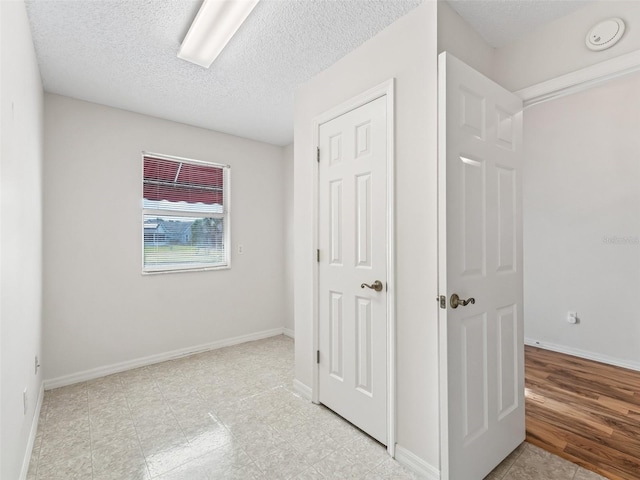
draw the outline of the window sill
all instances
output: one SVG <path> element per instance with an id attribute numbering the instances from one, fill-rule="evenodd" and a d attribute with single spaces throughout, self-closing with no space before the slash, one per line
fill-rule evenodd
<path id="1" fill-rule="evenodd" d="M 144 276 L 151 275 L 166 274 L 177 273 L 200 272 L 208 271 L 227 270 L 231 269 L 231 265 L 226 265 L 222 266 L 208 267 L 204 266 L 200 267 L 182 268 L 172 268 L 153 270 L 144 270 L 140 273 Z"/>

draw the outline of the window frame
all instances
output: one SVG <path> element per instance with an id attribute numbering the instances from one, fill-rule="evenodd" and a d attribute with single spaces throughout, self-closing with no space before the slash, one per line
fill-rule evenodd
<path id="1" fill-rule="evenodd" d="M 150 152 L 142 151 L 141 158 L 141 179 L 140 183 L 141 193 L 141 271 L 142 275 L 155 275 L 159 274 L 227 270 L 231 268 L 231 210 L 230 206 L 231 166 L 226 164 Z M 196 263 L 188 266 L 178 264 L 166 265 L 159 267 L 151 267 L 145 266 L 145 246 L 144 219 L 145 215 L 194 218 L 222 218 L 224 223 L 224 230 L 223 235 L 225 264 L 212 266 L 204 263 L 200 264 Z M 207 166 L 221 168 L 223 173 L 223 213 L 199 212 L 164 209 L 152 209 L 144 207 L 144 161 L 145 157 L 202 166 Z"/>

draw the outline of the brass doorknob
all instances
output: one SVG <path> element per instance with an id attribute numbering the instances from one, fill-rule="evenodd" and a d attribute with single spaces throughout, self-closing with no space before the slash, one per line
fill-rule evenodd
<path id="1" fill-rule="evenodd" d="M 376 280 L 371 285 L 364 283 L 361 284 L 361 288 L 363 289 L 366 287 L 374 290 L 378 292 L 382 291 L 383 287 L 382 281 Z"/>
<path id="2" fill-rule="evenodd" d="M 450 304 L 453 309 L 455 309 L 459 306 L 465 306 L 469 304 L 469 303 L 474 304 L 475 304 L 475 299 L 472 297 L 466 300 L 462 299 L 456 294 L 455 293 L 451 295 L 450 300 Z"/>

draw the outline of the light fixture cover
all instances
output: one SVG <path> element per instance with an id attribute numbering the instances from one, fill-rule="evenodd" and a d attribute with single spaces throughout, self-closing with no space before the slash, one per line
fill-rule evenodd
<path id="1" fill-rule="evenodd" d="M 208 69 L 221 52 L 260 0 L 204 0 L 189 30 L 186 35 L 178 52 L 178 57 Z"/>
<path id="2" fill-rule="evenodd" d="M 617 43 L 624 33 L 625 29 L 625 24 L 623 20 L 619 18 L 610 18 L 595 25 L 588 33 L 585 39 L 586 46 L 591 50 L 596 51 L 604 50 L 611 47 Z"/>

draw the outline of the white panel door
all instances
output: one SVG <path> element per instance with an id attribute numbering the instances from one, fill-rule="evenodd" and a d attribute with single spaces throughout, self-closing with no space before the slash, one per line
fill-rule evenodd
<path id="1" fill-rule="evenodd" d="M 440 323 L 440 339 L 442 430 L 442 478 L 452 480 L 481 480 L 525 439 L 522 240 L 521 177 L 522 147 L 522 100 L 449 54 L 444 53 L 439 56 L 439 278 L 441 298 Z M 475 300 L 453 309 L 452 294 L 458 294 L 462 300 Z"/>
<path id="2" fill-rule="evenodd" d="M 387 269 L 386 246 L 387 219 L 386 164 L 387 149 L 386 128 L 386 97 L 381 97 L 319 126 L 319 229 L 318 233 L 319 257 L 319 401 L 384 444 L 387 440 L 387 296 L 386 291 Z M 362 285 L 373 285 L 377 280 L 382 284 L 380 292 Z"/>

